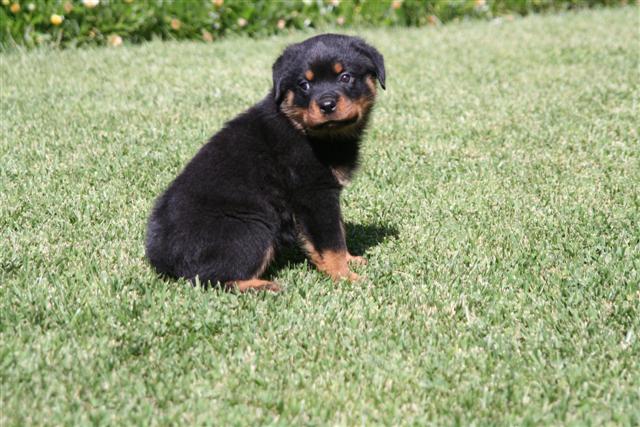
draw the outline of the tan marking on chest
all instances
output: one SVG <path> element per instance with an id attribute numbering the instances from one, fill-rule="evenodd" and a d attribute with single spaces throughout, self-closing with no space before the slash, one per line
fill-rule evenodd
<path id="1" fill-rule="evenodd" d="M 344 167 L 332 167 L 331 170 L 335 178 L 336 178 L 340 185 L 345 186 L 349 185 L 351 181 L 351 175 L 350 170 Z"/>

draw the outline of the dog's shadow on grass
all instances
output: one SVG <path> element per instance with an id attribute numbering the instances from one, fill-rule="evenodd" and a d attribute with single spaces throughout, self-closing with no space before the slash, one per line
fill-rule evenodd
<path id="1" fill-rule="evenodd" d="M 356 255 L 363 255 L 368 249 L 381 243 L 390 237 L 397 237 L 399 233 L 397 228 L 393 225 L 373 224 L 356 224 L 347 222 L 345 225 L 347 246 L 351 254 Z M 307 257 L 297 245 L 292 246 L 280 249 L 275 258 L 266 272 L 265 277 L 271 280 L 275 278 L 281 270 L 304 263 Z"/>

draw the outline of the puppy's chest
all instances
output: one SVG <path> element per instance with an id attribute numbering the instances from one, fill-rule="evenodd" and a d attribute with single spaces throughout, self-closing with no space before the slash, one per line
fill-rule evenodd
<path id="1" fill-rule="evenodd" d="M 292 190 L 309 188 L 324 189 L 322 188 L 331 189 L 341 188 L 350 184 L 353 173 L 353 168 L 345 165 L 326 165 L 316 164 L 314 165 L 296 165 L 287 168 L 288 185 Z"/>
<path id="2" fill-rule="evenodd" d="M 345 153 L 335 149 L 327 150 L 320 149 L 317 147 L 304 147 L 305 149 L 288 158 L 286 164 L 287 173 L 291 185 L 295 187 L 313 187 L 320 188 L 324 187 L 333 188 L 341 188 L 350 184 L 357 165 L 358 152 L 356 146 L 351 152 Z"/>

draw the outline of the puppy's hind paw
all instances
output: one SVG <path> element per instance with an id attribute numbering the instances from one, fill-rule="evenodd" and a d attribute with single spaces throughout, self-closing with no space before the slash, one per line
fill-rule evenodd
<path id="1" fill-rule="evenodd" d="M 281 287 L 277 283 L 269 281 L 257 279 L 252 279 L 248 280 L 231 282 L 230 285 L 238 291 L 242 293 L 250 292 L 255 291 L 265 291 L 272 292 L 276 293 L 281 291 Z"/>

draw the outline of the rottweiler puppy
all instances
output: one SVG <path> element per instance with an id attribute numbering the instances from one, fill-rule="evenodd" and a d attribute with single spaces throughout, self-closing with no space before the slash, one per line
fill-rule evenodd
<path id="1" fill-rule="evenodd" d="M 228 123 L 204 145 L 156 202 L 148 222 L 146 238 L 146 256 L 160 274 L 234 288 L 242 292 L 249 290 L 279 291 L 278 284 L 259 279 L 280 247 L 298 241 L 314 265 L 335 280 L 357 280 L 358 276 L 349 269 L 349 262 L 365 263 L 364 259 L 348 253 L 340 206 L 340 190 L 349 182 L 357 166 L 360 142 L 374 104 L 378 83 L 385 89 L 385 70 L 383 56 L 374 48 L 359 38 L 335 34 L 324 34 L 287 47 L 272 67 L 273 87 L 267 97 Z"/>

